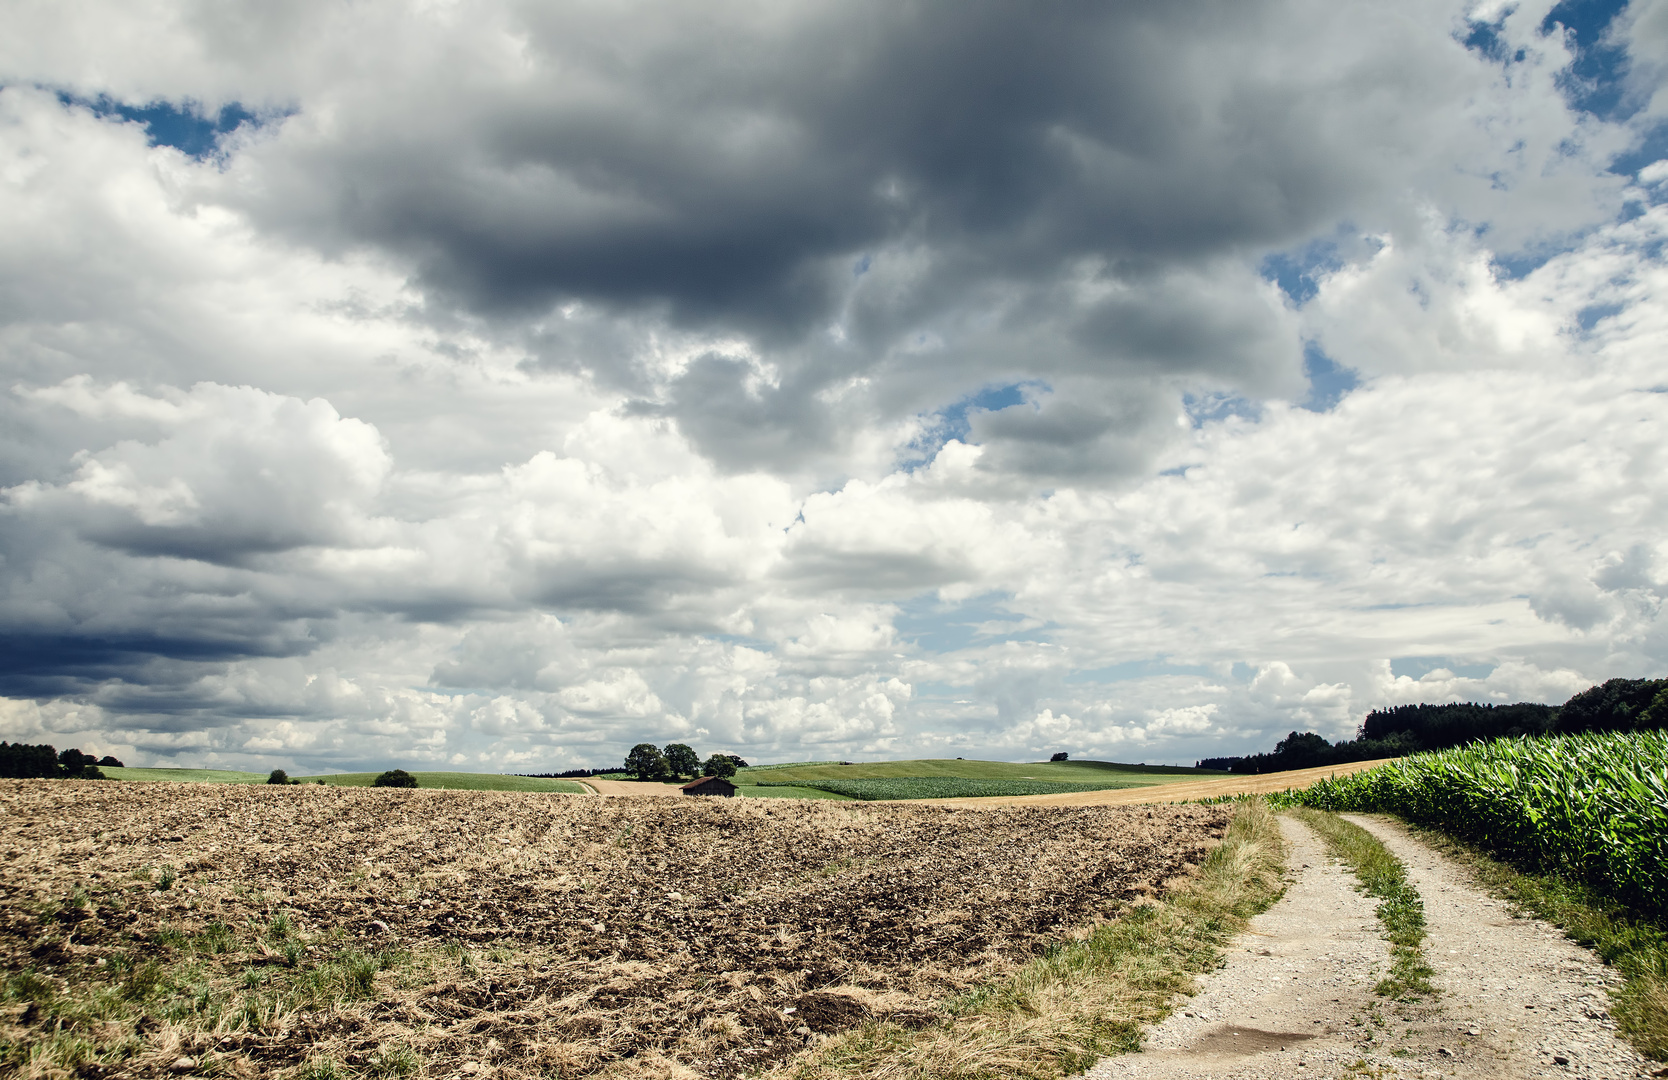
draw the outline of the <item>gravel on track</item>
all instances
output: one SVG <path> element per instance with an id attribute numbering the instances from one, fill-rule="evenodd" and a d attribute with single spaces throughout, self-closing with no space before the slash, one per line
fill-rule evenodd
<path id="1" fill-rule="evenodd" d="M 1388 951 L 1370 900 L 1356 891 L 1352 872 L 1328 856 L 1318 836 L 1289 817 L 1280 821 L 1290 847 L 1289 890 L 1230 947 L 1224 967 L 1202 980 L 1201 991 L 1148 1033 L 1142 1053 L 1104 1059 L 1086 1074 L 1087 1080 L 1218 1080 L 1279 1077 L 1459 1078 L 1534 1077 L 1626 1080 L 1653 1075 L 1657 1067 L 1619 1040 L 1606 1010 L 1607 991 L 1620 981 L 1616 974 L 1544 922 L 1518 915 L 1506 903 L 1483 894 L 1464 868 L 1421 844 L 1391 819 L 1347 815 L 1377 836 L 1406 864 L 1410 880 L 1424 898 L 1429 933 L 1424 950 L 1440 994 L 1433 1000 L 1403 1003 L 1377 997 L 1372 988 L 1388 970 Z"/>

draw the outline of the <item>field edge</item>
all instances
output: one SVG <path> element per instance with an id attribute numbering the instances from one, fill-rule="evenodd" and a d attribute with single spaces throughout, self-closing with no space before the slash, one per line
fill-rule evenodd
<path id="1" fill-rule="evenodd" d="M 1163 1019 L 1193 986 L 1193 978 L 1218 966 L 1224 945 L 1284 893 L 1285 848 L 1276 818 L 1264 798 L 1241 799 L 1225 836 L 1190 877 L 1159 902 L 1130 905 L 1118 918 L 1094 927 L 1084 939 L 1062 943 L 1010 976 L 947 1004 L 939 1021 L 914 1031 L 889 1022 L 872 1022 L 829 1039 L 792 1064 L 784 1074 L 791 1080 L 845 1080 L 856 1076 L 895 1080 L 933 1076 L 966 1076 L 1016 1078 L 1060 1077 L 1085 1070 L 1102 1057 L 1139 1050 L 1142 1029 Z"/>
<path id="2" fill-rule="evenodd" d="M 1464 867 L 1485 892 L 1559 928 L 1574 943 L 1589 950 L 1624 977 L 1624 986 L 1612 993 L 1613 1013 L 1620 1034 L 1642 1055 L 1654 1061 L 1668 1061 L 1668 920 L 1656 923 L 1590 885 L 1522 868 L 1442 829 L 1385 814 L 1406 827 L 1415 838 Z"/>

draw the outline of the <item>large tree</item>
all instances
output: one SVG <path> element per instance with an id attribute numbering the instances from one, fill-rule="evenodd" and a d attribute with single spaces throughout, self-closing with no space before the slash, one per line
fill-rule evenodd
<path id="1" fill-rule="evenodd" d="M 713 754 L 700 767 L 702 774 L 706 776 L 729 778 L 734 776 L 737 770 L 736 759 L 728 755 L 720 754 Z"/>
<path id="2" fill-rule="evenodd" d="M 686 744 L 672 743 L 664 747 L 663 754 L 674 777 L 689 775 L 692 779 L 700 774 L 701 762 L 696 752 Z"/>
<path id="3" fill-rule="evenodd" d="M 664 755 L 653 744 L 641 743 L 633 747 L 627 756 L 624 765 L 625 771 L 635 774 L 639 780 L 648 781 L 661 780 L 671 775 L 671 769 Z"/>

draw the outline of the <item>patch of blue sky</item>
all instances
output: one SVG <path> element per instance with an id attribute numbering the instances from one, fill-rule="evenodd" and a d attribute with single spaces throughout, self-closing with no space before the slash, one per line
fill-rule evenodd
<path id="1" fill-rule="evenodd" d="M 1051 386 L 1037 379 L 1018 382 L 991 384 L 929 415 L 926 429 L 910 443 L 900 464 L 906 471 L 911 472 L 930 461 L 945 444 L 952 440 L 966 441 L 971 432 L 972 415 L 977 412 L 995 412 L 1023 404 L 1037 396 L 1050 392 Z"/>
<path id="2" fill-rule="evenodd" d="M 118 118 L 123 121 L 137 123 L 145 127 L 150 145 L 173 147 L 194 158 L 205 159 L 218 151 L 220 138 L 246 124 L 258 124 L 262 119 L 237 102 L 229 103 L 211 114 L 195 102 L 174 103 L 159 101 L 140 106 L 123 103 L 104 96 L 93 99 L 82 99 L 60 92 L 58 96 L 63 102 L 83 105 L 102 118 Z"/>
<path id="3" fill-rule="evenodd" d="M 1560 76 L 1560 88 L 1572 106 L 1607 120 L 1623 120 L 1638 110 L 1644 102 L 1627 94 L 1625 50 L 1606 36 L 1614 19 L 1627 5 L 1628 0 L 1562 0 L 1550 9 L 1538 28 L 1542 34 L 1567 33 L 1571 39 L 1576 57 Z M 1513 9 L 1507 6 L 1493 19 L 1470 21 L 1459 39 L 1468 49 L 1504 67 L 1521 62 L 1527 57 L 1523 49 L 1512 50 L 1502 35 L 1506 19 Z"/>
<path id="4" fill-rule="evenodd" d="M 1052 624 L 1040 624 L 1024 615 L 1009 610 L 1005 605 L 1011 598 L 1006 594 L 992 592 L 960 603 L 947 605 L 930 597 L 920 597 L 903 604 L 893 623 L 901 638 L 929 652 L 944 653 L 1011 641 L 1046 643 Z"/>
<path id="5" fill-rule="evenodd" d="M 1574 37 L 1577 56 L 1561 77 L 1561 87 L 1573 106 L 1608 120 L 1622 120 L 1636 112 L 1644 102 L 1626 96 L 1626 54 L 1623 48 L 1607 39 L 1607 32 L 1614 19 L 1627 5 L 1627 0 L 1563 0 L 1549 11 L 1539 28 L 1544 33 L 1556 33 L 1559 27 Z"/>
<path id="6" fill-rule="evenodd" d="M 1360 385 L 1360 379 L 1356 372 L 1335 362 L 1313 341 L 1305 344 L 1304 357 L 1304 370 L 1310 385 L 1309 393 L 1299 406 L 1312 412 L 1327 412 L 1336 407 L 1343 398 Z"/>
<path id="7" fill-rule="evenodd" d="M 1631 176 L 1646 166 L 1668 157 L 1668 121 L 1656 123 L 1644 129 L 1634 145 L 1614 158 L 1610 167 L 1613 173 Z M 1650 195 L 1653 204 L 1668 196 L 1668 182 L 1655 185 Z"/>
<path id="8" fill-rule="evenodd" d="M 1263 277 L 1279 286 L 1294 305 L 1300 307 L 1318 293 L 1320 276 L 1340 269 L 1343 264 L 1336 241 L 1329 239 L 1311 241 L 1299 249 L 1274 253 L 1264 257 L 1258 270 Z"/>
<path id="9" fill-rule="evenodd" d="M 1491 266 L 1497 278 L 1504 280 L 1518 280 L 1527 276 L 1544 265 L 1554 257 L 1568 250 L 1567 246 L 1554 247 L 1547 245 L 1538 245 L 1534 247 L 1507 253 L 1494 253 L 1491 260 Z"/>
<path id="10" fill-rule="evenodd" d="M 1625 309 L 1625 305 L 1617 303 L 1606 303 L 1591 305 L 1580 310 L 1577 315 L 1578 324 L 1583 332 L 1591 332 L 1600 320 L 1620 313 Z"/>
<path id="11" fill-rule="evenodd" d="M 1210 677 L 1213 673 L 1210 668 L 1204 666 L 1173 663 L 1163 656 L 1145 659 L 1126 661 L 1098 668 L 1074 671 L 1063 680 L 1071 684 L 1103 684 L 1166 676 Z"/>
<path id="12" fill-rule="evenodd" d="M 1496 665 L 1487 663 L 1469 663 L 1456 658 L 1444 656 L 1415 656 L 1398 658 L 1391 661 L 1391 674 L 1397 678 L 1405 677 L 1417 680 L 1435 670 L 1445 669 L 1456 675 L 1471 679 L 1485 679 L 1495 670 Z"/>

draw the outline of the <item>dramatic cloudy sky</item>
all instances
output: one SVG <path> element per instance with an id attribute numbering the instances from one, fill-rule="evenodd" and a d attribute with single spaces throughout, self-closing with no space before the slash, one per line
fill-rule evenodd
<path id="1" fill-rule="evenodd" d="M 1420 700 L 1558 701 L 1604 677 L 1668 674 L 1668 0 L 1020 2 L 856 0 L 261 0 L 0 1 L 0 737 L 115 753 L 129 763 L 321 770 L 395 766 L 531 771 L 613 763 L 641 739 L 770 760 L 962 755 L 1023 759 L 1053 751 L 1148 763 L 1265 748 L 1292 728 L 1348 737 L 1370 708 Z"/>

